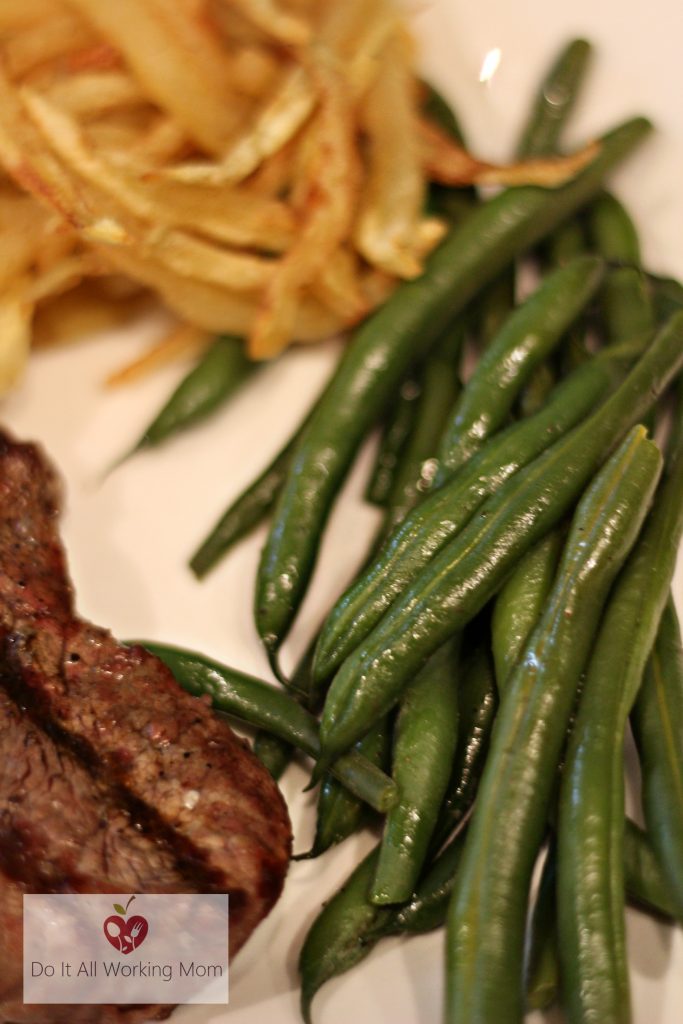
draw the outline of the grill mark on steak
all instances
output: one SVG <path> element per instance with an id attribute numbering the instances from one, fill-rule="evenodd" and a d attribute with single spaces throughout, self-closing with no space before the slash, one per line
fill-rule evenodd
<path id="1" fill-rule="evenodd" d="M 230 893 L 230 948 L 233 955 L 279 896 L 289 860 L 291 833 L 285 805 L 272 778 L 225 722 L 214 714 L 205 701 L 182 692 L 166 666 L 140 647 L 124 647 L 107 632 L 75 617 L 63 550 L 58 535 L 59 487 L 55 476 L 36 446 L 16 444 L 0 431 L 0 736 L 7 736 L 14 766 L 0 768 L 0 867 L 44 892 L 89 886 L 92 891 L 159 891 L 160 880 L 176 891 L 217 891 Z M 42 770 L 57 796 L 54 809 L 42 802 L 30 786 L 31 772 Z M 55 809 L 70 799 L 83 803 L 67 828 Z M 106 824 L 99 835 L 98 825 L 104 813 Z"/>
<path id="2" fill-rule="evenodd" d="M 107 784 L 93 778 L 77 758 L 59 747 L 0 689 L 0 734 L 3 743 L 0 764 L 0 866 L 10 877 L 20 880 L 36 891 L 75 892 L 109 891 L 116 892 L 136 891 L 161 892 L 202 891 L 190 874 L 180 872 L 171 849 L 141 831 L 130 813 L 116 799 Z"/>

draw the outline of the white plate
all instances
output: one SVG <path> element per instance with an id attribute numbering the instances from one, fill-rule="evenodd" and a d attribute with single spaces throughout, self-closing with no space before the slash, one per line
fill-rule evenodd
<path id="1" fill-rule="evenodd" d="M 41 440 L 61 470 L 68 488 L 64 532 L 81 612 L 123 637 L 148 636 L 199 648 L 245 670 L 268 675 L 251 618 L 253 579 L 263 532 L 245 543 L 201 586 L 192 579 L 183 561 L 226 503 L 280 445 L 323 380 L 336 352 L 334 344 L 290 353 L 276 370 L 271 368 L 210 423 L 158 453 L 137 457 L 101 484 L 100 472 L 137 434 L 179 375 L 177 367 L 121 392 L 103 393 L 101 379 L 139 349 L 142 340 L 160 331 L 159 322 L 149 321 L 134 332 L 108 334 L 98 341 L 35 355 L 23 387 L 3 403 L 2 418 L 20 437 Z M 559 46 L 572 36 L 584 35 L 596 44 L 593 67 L 568 137 L 576 143 L 635 112 L 651 115 L 658 132 L 615 178 L 615 188 L 628 202 L 640 228 L 645 259 L 652 269 L 683 276 L 683 123 L 681 119 L 683 8 L 674 0 L 622 4 L 581 0 L 562 5 L 532 0 L 520 5 L 499 0 L 415 2 L 410 5 L 426 72 L 455 101 L 471 144 L 479 154 L 503 160 L 510 152 L 537 82 Z M 237 1024 L 299 1024 L 295 965 L 298 947 L 314 915 L 370 844 L 364 835 L 317 861 L 292 866 L 281 901 L 235 962 L 231 976 L 231 1003 L 227 1011 L 183 1010 L 173 1018 L 181 1024 L 227 1021 Z M 414 1024 L 441 1019 L 442 935 L 436 934 L 405 942 L 387 941 L 359 968 L 324 988 L 315 1003 L 315 1017 L 324 1024 Z M 364 455 L 328 528 L 319 571 L 284 658 L 290 664 L 360 560 L 376 516 L 359 498 L 368 452 Z M 636 1024 L 677 1024 L 683 1016 L 682 932 L 659 926 L 640 914 L 628 915 Z M 285 780 L 299 850 L 307 848 L 313 825 L 313 801 L 300 793 L 305 776 L 295 768 Z M 486 54 L 499 48 L 499 68 L 487 83 L 478 80 Z"/>

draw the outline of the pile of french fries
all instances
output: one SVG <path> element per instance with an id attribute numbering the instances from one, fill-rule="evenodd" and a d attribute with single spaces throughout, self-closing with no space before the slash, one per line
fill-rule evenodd
<path id="1" fill-rule="evenodd" d="M 474 159 L 422 116 L 412 43 L 392 0 L 0 0 L 0 391 L 18 379 L 33 342 L 117 322 L 156 295 L 180 320 L 171 348 L 204 343 L 210 332 L 225 331 L 244 336 L 253 359 L 272 358 L 291 342 L 324 339 L 357 323 L 388 296 L 398 281 L 420 275 L 425 257 L 445 233 L 445 223 L 424 211 L 429 181 L 453 184 L 535 181 L 552 187 L 574 173 L 593 155 L 590 148 L 569 158 L 501 168 Z"/>

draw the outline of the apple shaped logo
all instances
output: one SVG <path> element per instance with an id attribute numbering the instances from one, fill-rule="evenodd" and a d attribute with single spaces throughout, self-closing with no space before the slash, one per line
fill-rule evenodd
<path id="1" fill-rule="evenodd" d="M 147 935 L 149 926 L 147 920 L 139 915 L 134 915 L 127 919 L 128 908 L 135 899 L 134 894 L 128 901 L 125 907 L 115 903 L 113 907 L 117 914 L 109 916 L 104 922 L 103 929 L 106 938 L 120 953 L 129 954 L 143 943 Z"/>

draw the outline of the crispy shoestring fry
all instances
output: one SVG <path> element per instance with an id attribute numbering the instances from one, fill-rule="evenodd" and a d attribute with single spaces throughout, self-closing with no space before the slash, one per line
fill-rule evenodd
<path id="1" fill-rule="evenodd" d="M 199 354 L 210 343 L 212 336 L 209 332 L 188 324 L 181 324 L 176 326 L 138 358 L 130 362 L 108 376 L 105 382 L 108 387 L 118 387 L 142 379 L 158 368 L 164 366 L 182 356 Z"/>
<path id="2" fill-rule="evenodd" d="M 596 153 L 593 145 L 565 158 L 526 161 L 501 167 L 465 153 L 421 114 L 424 92 L 414 71 L 412 47 L 393 0 L 11 0 L 1 0 L 0 5 L 0 240 L 4 256 L 0 277 L 6 340 L 0 356 L 0 378 L 7 387 L 23 367 L 32 316 L 38 344 L 118 324 L 156 295 L 186 326 L 120 376 L 127 380 L 183 350 L 185 341 L 221 331 L 243 335 L 253 359 L 271 358 L 292 342 L 324 339 L 355 324 L 386 299 L 401 279 L 420 275 L 425 258 L 443 237 L 445 223 L 424 211 L 429 182 L 448 185 L 533 183 L 554 187 L 579 171 Z"/>
<path id="3" fill-rule="evenodd" d="M 591 142 L 580 150 L 567 156 L 535 158 L 506 165 L 497 165 L 478 160 L 457 144 L 436 126 L 420 117 L 419 122 L 420 147 L 422 162 L 431 180 L 450 186 L 462 186 L 471 184 L 515 186 L 525 184 L 538 185 L 549 188 L 558 187 L 574 176 L 596 157 L 599 148 L 597 143 Z"/>

